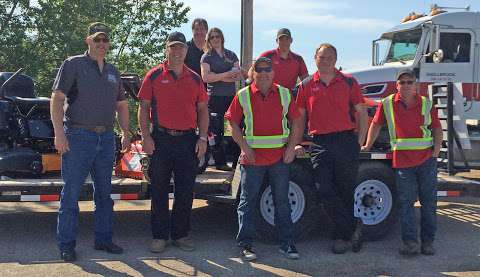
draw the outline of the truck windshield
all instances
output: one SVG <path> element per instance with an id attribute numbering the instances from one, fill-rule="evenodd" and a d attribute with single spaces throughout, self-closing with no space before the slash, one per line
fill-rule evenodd
<path id="1" fill-rule="evenodd" d="M 413 29 L 415 30 L 404 31 L 393 34 L 390 39 L 391 41 L 389 50 L 385 60 L 386 63 L 391 62 L 400 62 L 413 60 L 416 54 L 417 48 L 421 38 L 422 34 L 422 29 Z"/>

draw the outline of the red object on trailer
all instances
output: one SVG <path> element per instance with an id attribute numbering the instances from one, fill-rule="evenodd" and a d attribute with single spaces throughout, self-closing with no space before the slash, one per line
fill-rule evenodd
<path id="1" fill-rule="evenodd" d="M 131 143 L 131 150 L 127 152 L 121 154 L 121 156 L 117 160 L 115 168 L 115 175 L 119 177 L 124 177 L 142 180 L 144 177 L 143 173 L 144 167 L 142 164 L 142 159 L 148 159 L 147 155 L 143 152 L 142 145 L 140 140 L 136 140 Z"/>

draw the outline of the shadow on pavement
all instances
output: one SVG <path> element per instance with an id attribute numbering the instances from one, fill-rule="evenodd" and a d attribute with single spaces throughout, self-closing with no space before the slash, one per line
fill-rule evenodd
<path id="1" fill-rule="evenodd" d="M 117 211 L 115 218 L 114 241 L 126 249 L 123 255 L 115 255 L 93 250 L 93 231 L 94 221 L 92 212 L 81 212 L 77 245 L 78 261 L 73 264 L 60 262 L 55 238 L 56 212 L 30 213 L 0 213 L 0 264 L 3 268 L 10 268 L 17 271 L 38 269 L 38 274 L 61 275 L 73 272 L 80 274 L 90 273 L 108 276 L 268 276 L 276 275 L 281 276 L 339 276 L 439 276 L 446 272 L 469 271 L 480 270 L 480 261 L 478 256 L 480 241 L 471 234 L 480 234 L 480 205 L 454 202 L 445 202 L 438 208 L 439 230 L 436 244 L 438 252 L 434 257 L 421 256 L 409 259 L 398 256 L 398 248 L 400 244 L 399 226 L 395 227 L 392 233 L 387 238 L 377 242 L 367 242 L 361 252 L 357 254 L 350 252 L 344 255 L 335 255 L 330 252 L 331 242 L 329 238 L 330 222 L 321 217 L 319 228 L 313 232 L 311 236 L 297 244 L 302 259 L 295 261 L 287 260 L 277 251 L 277 246 L 258 243 L 255 246 L 259 259 L 256 263 L 243 262 L 239 257 L 239 250 L 234 239 L 237 227 L 235 211 L 231 206 L 225 205 L 204 206 L 193 210 L 191 235 L 196 244 L 196 252 L 184 252 L 173 246 L 168 246 L 165 252 L 158 255 L 150 253 L 148 249 L 151 237 L 149 211 L 143 210 Z"/>

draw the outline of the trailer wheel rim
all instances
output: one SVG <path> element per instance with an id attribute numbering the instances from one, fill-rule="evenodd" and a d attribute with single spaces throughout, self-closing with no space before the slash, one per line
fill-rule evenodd
<path id="1" fill-rule="evenodd" d="M 365 225 L 375 225 L 380 223 L 386 219 L 392 210 L 393 202 L 392 194 L 388 186 L 384 183 L 378 180 L 365 180 L 356 187 L 354 194 L 354 212 L 355 216 L 361 218 Z M 364 205 L 363 198 L 367 196 L 373 198 L 372 204 L 368 207 Z"/>
<path id="2" fill-rule="evenodd" d="M 305 210 L 306 200 L 302 188 L 290 180 L 289 185 L 289 191 L 288 196 L 290 204 L 292 222 L 295 223 L 301 218 Z M 263 192 L 260 199 L 260 211 L 263 218 L 266 222 L 273 226 L 274 226 L 274 215 L 275 211 L 271 186 L 267 186 L 267 188 Z"/>

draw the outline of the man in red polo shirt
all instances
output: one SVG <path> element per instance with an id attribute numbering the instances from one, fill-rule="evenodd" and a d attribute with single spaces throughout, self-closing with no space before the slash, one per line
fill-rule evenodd
<path id="1" fill-rule="evenodd" d="M 310 149 L 315 181 L 319 187 L 319 192 L 326 211 L 333 221 L 335 226 L 334 235 L 335 242 L 332 248 L 333 253 L 342 254 L 346 252 L 350 245 L 349 241 L 352 240 L 354 252 L 359 251 L 361 246 L 359 237 L 354 235 L 356 221 L 353 215 L 353 188 L 357 178 L 359 149 L 363 143 L 367 129 L 367 116 L 363 98 L 358 83 L 352 76 L 344 74 L 335 68 L 337 53 L 335 47 L 325 42 L 316 49 L 315 60 L 318 71 L 300 83 L 296 102 L 303 121 L 308 117 L 308 132 L 313 138 L 313 144 Z M 359 127 L 358 135 L 353 132 L 356 127 L 354 112 L 358 112 Z"/>
<path id="2" fill-rule="evenodd" d="M 208 122 L 209 117 L 207 105 L 208 97 L 200 76 L 184 65 L 184 61 L 187 51 L 186 41 L 184 35 L 178 32 L 173 32 L 167 38 L 166 61 L 152 69 L 146 74 L 139 92 L 140 104 L 138 114 L 138 118 L 143 140 L 143 149 L 150 157 L 149 175 L 151 182 L 151 224 L 153 239 L 150 250 L 156 253 L 162 252 L 171 237 L 173 244 L 186 251 L 194 251 L 194 244 L 188 237 L 190 226 L 190 217 L 198 159 L 204 155 L 206 149 Z M 169 213 L 169 199 L 168 195 L 173 172 L 175 188 L 174 192 L 175 198 L 171 217 Z M 199 135 L 195 134 L 198 126 Z"/>
<path id="3" fill-rule="evenodd" d="M 255 230 L 254 213 L 260 188 L 262 187 L 264 176 L 268 175 L 273 194 L 275 206 L 275 224 L 278 228 L 281 245 L 279 251 L 291 259 L 298 259 L 299 255 L 294 244 L 294 232 L 288 195 L 289 187 L 289 169 L 288 164 L 292 162 L 295 156 L 295 145 L 300 142 L 303 130 L 299 115 L 289 90 L 273 83 L 274 73 L 272 69 L 272 63 L 270 59 L 263 57 L 254 62 L 253 83 L 237 92 L 225 116 L 232 127 L 232 137 L 240 147 L 242 152 L 240 156 L 241 184 L 241 194 L 237 212 L 238 212 L 239 228 L 237 239 L 238 244 L 242 249 L 242 258 L 246 260 L 256 260 L 256 255 L 252 248 L 253 238 Z M 240 127 L 242 121 L 245 126 L 243 131 Z M 289 121 L 292 130 L 289 129 Z"/>
<path id="4" fill-rule="evenodd" d="M 276 40 L 278 48 L 264 52 L 258 57 L 266 57 L 271 59 L 273 70 L 275 73 L 274 82 L 282 86 L 291 90 L 295 89 L 298 79 L 302 80 L 308 76 L 308 71 L 303 58 L 299 55 L 291 51 L 290 47 L 293 41 L 290 30 L 286 28 L 282 28 L 278 30 Z M 250 80 L 254 69 L 250 68 L 249 74 Z"/>
<path id="5" fill-rule="evenodd" d="M 437 158 L 440 151 L 443 138 L 442 130 L 436 111 L 428 97 L 420 96 L 417 91 L 414 72 L 410 70 L 402 70 L 398 73 L 396 87 L 398 92 L 386 98 L 380 102 L 368 133 L 367 141 L 361 150 L 369 151 L 379 133 L 382 126 L 387 122 L 393 154 L 393 166 L 396 170 L 396 180 L 399 197 L 401 216 L 402 245 L 399 251 L 401 255 L 413 255 L 418 253 L 420 249 L 418 244 L 414 205 L 418 195 L 421 205 L 421 254 L 431 255 L 435 253 L 433 243 L 436 230 L 437 164 Z"/>

